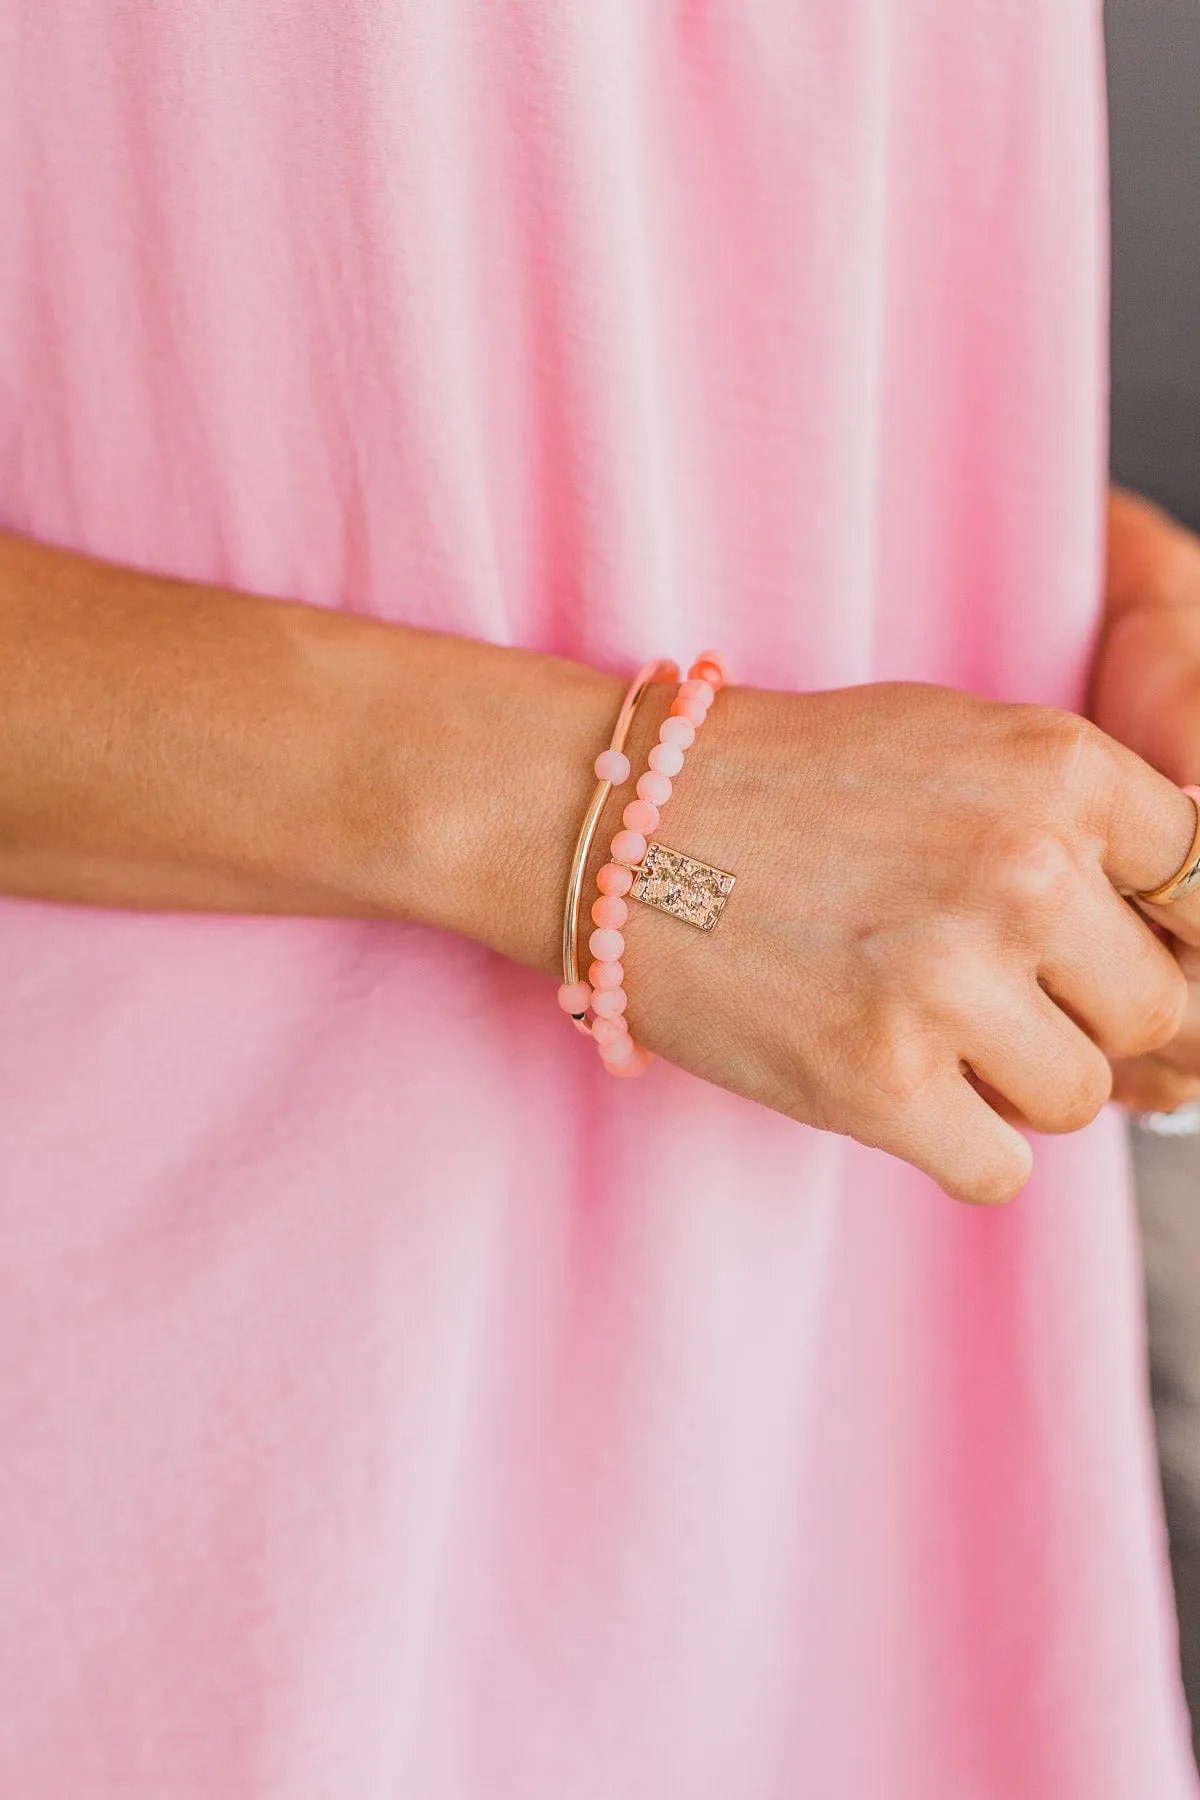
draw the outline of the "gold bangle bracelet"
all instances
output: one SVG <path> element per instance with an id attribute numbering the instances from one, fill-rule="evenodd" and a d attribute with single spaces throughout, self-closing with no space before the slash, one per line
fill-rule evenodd
<path id="1" fill-rule="evenodd" d="M 574 850 L 565 898 L 562 933 L 563 976 L 565 984 L 574 985 L 580 980 L 578 958 L 580 902 L 589 858 L 600 819 L 614 784 L 600 779 L 582 822 Z M 656 660 L 644 664 L 633 678 L 618 715 L 608 747 L 610 751 L 622 752 L 637 710 L 651 685 L 657 682 L 672 682 L 678 678 L 679 666 L 668 660 Z M 588 1033 L 589 1028 L 582 1016 L 573 1018 L 578 1029 Z"/>

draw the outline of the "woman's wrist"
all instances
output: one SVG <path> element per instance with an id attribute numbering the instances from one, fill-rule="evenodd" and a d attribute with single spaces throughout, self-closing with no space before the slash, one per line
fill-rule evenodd
<path id="1" fill-rule="evenodd" d="M 459 933 L 554 977 L 560 969 L 562 908 L 575 836 L 594 787 L 593 761 L 608 739 L 625 687 L 624 680 L 581 665 L 533 653 L 449 639 L 424 641 L 422 656 L 425 699 L 418 705 L 423 728 L 413 737 L 414 695 L 403 708 L 396 690 L 380 707 L 374 727 L 389 743 L 387 779 L 393 796 L 392 822 L 382 826 L 366 806 L 357 856 L 384 910 Z M 412 688 L 412 668 L 397 671 L 397 690 Z"/>

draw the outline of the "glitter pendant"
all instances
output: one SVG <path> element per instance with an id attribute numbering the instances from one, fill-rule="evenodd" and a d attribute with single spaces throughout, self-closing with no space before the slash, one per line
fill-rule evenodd
<path id="1" fill-rule="evenodd" d="M 651 842 L 634 878 L 630 896 L 702 930 L 712 930 L 735 883 L 734 875 L 655 842 Z"/>

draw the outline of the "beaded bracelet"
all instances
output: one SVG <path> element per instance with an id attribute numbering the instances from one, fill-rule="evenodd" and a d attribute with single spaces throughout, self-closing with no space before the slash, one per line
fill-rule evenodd
<path id="1" fill-rule="evenodd" d="M 620 708 L 608 749 L 596 757 L 594 768 L 598 783 L 582 823 L 573 854 L 563 918 L 562 949 L 564 981 L 559 990 L 560 1003 L 571 1016 L 578 1029 L 590 1035 L 587 1013 L 591 998 L 590 986 L 580 980 L 578 947 L 581 899 L 586 870 L 599 821 L 613 787 L 628 780 L 631 765 L 623 750 L 635 715 L 652 684 L 677 680 L 679 667 L 670 660 L 653 660 L 642 665 L 631 682 Z"/>
<path id="2" fill-rule="evenodd" d="M 631 1037 L 624 1016 L 627 1003 L 621 959 L 625 946 L 622 929 L 628 918 L 627 896 L 654 906 L 703 929 L 712 929 L 736 878 L 651 840 L 685 759 L 718 689 L 730 678 L 721 655 L 707 650 L 691 665 L 649 755 L 649 767 L 637 782 L 637 797 L 625 806 L 621 827 L 612 840 L 609 859 L 597 873 L 598 897 L 590 910 L 594 926 L 588 942 L 593 959 L 586 982 L 578 979 L 577 953 L 568 960 L 567 946 L 576 952 L 578 899 L 583 869 L 573 867 L 564 922 L 564 979 L 558 1001 L 580 1028 L 595 1037 L 605 1067 L 616 1076 L 639 1075 L 650 1062 L 650 1054 Z M 631 768 L 615 743 L 597 758 L 595 770 L 606 793 L 598 791 L 585 822 L 589 846 L 608 791 L 628 780 Z M 647 665 L 634 680 L 626 705 L 651 666 Z M 671 665 L 656 665 L 670 671 L 670 680 L 679 672 Z M 589 1026 L 586 1016 L 589 1006 L 594 1016 Z"/>

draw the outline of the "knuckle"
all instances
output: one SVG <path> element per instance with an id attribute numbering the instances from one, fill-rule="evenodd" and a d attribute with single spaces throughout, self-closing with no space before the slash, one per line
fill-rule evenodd
<path id="1" fill-rule="evenodd" d="M 1011 830 L 998 840 L 994 848 L 993 867 L 990 873 L 990 886 L 997 895 L 1021 911 L 1056 909 L 1062 905 L 1078 874 L 1075 861 L 1068 847 L 1053 829 L 1039 824 L 1029 824 Z"/>
<path id="2" fill-rule="evenodd" d="M 987 1003 L 995 991 L 996 976 L 980 949 L 977 929 L 964 923 L 940 921 L 926 927 L 911 959 L 909 973 L 913 993 L 927 1009 L 939 1015 L 959 1016 Z"/>
<path id="3" fill-rule="evenodd" d="M 1088 720 L 1066 710 L 1032 707 L 1030 724 L 1034 738 L 1034 764 L 1037 777 L 1052 783 L 1052 790 L 1068 798 L 1093 791 L 1097 783 L 1105 778 L 1109 765 L 1109 743 L 1103 732 Z"/>
<path id="4" fill-rule="evenodd" d="M 852 1064 L 852 1079 L 860 1100 L 877 1113 L 891 1115 L 908 1108 L 926 1086 L 934 1068 L 925 1035 L 914 1018 L 890 1011 L 862 1033 L 856 1044 Z"/>
<path id="5" fill-rule="evenodd" d="M 872 1052 L 905 1065 L 912 1053 L 912 1040 L 928 1033 L 929 1024 L 962 1017 L 994 1003 L 997 981 L 995 958 L 989 955 L 976 918 L 943 915 L 912 921 L 899 928 L 872 931 L 860 939 L 859 948 L 869 966 L 879 1013 L 862 1036 Z M 898 995 L 908 1003 L 906 1008 L 895 1004 Z"/>

